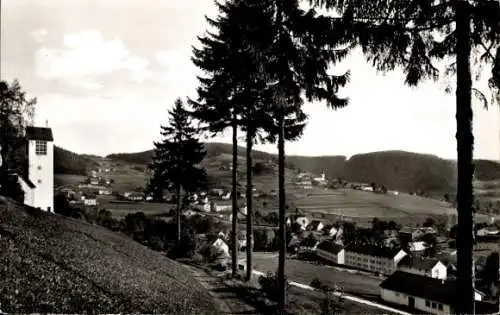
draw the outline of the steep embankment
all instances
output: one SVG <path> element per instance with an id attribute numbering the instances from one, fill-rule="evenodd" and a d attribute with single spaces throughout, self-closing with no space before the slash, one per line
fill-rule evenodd
<path id="1" fill-rule="evenodd" d="M 218 311 L 211 297 L 183 266 L 125 237 L 101 227 L 43 212 L 8 201 L 0 201 L 0 310 L 9 313 L 151 313 L 176 314 L 217 314 Z"/>

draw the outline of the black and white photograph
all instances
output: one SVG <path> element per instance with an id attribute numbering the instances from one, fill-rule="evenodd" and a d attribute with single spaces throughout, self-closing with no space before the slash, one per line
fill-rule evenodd
<path id="1" fill-rule="evenodd" d="M 281 315 L 386 314 L 390 315 L 449 314 L 500 315 L 500 0 L 87 0 L 0 0 L 0 314 L 248 314 Z"/>

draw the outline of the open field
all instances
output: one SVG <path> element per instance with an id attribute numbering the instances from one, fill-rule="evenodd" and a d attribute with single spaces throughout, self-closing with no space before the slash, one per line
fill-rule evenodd
<path id="1" fill-rule="evenodd" d="M 220 314 L 213 297 L 200 284 L 185 267 L 174 261 L 135 242 L 129 238 L 93 224 L 88 224 L 78 220 L 66 218 L 7 201 L 6 205 L 0 203 L 0 265 L 9 267 L 0 269 L 0 302 L 2 311 L 6 313 L 67 313 L 152 313 L 175 314 Z"/>
<path id="2" fill-rule="evenodd" d="M 337 271 L 333 266 L 317 265 L 309 262 L 293 259 L 287 259 L 286 264 L 286 274 L 289 280 L 309 285 L 313 279 L 318 278 L 324 283 L 332 286 L 335 284 L 341 286 L 344 292 L 370 299 L 378 298 L 380 290 L 379 285 L 383 280 L 382 278 L 343 271 Z M 278 265 L 278 255 L 260 254 L 255 253 L 253 258 L 254 262 L 254 269 L 264 272 L 276 272 Z"/>
<path id="3" fill-rule="evenodd" d="M 55 174 L 54 177 L 54 183 L 55 187 L 64 186 L 73 186 L 77 185 L 83 181 L 84 181 L 86 177 L 82 175 L 62 174 Z"/>

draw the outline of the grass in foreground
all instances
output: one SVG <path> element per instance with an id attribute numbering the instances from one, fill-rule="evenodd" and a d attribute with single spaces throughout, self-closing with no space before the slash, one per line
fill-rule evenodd
<path id="1" fill-rule="evenodd" d="M 199 284 L 183 266 L 123 236 L 100 227 L 46 213 L 7 201 L 7 204 L 0 204 L 0 277 L 0 309 L 8 313 L 148 313 L 181 314 L 217 314 L 218 310 L 209 292 L 201 288 Z"/>

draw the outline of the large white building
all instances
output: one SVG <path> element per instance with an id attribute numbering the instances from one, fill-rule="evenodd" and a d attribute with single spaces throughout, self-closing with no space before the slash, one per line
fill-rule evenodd
<path id="1" fill-rule="evenodd" d="M 25 193 L 24 204 L 50 212 L 54 212 L 54 151 L 52 130 L 50 128 L 36 127 L 26 127 L 27 155 L 28 159 L 27 176 L 20 176 L 19 180 L 22 188 Z"/>
<path id="2" fill-rule="evenodd" d="M 388 275 L 392 274 L 395 271 L 400 260 L 408 254 L 404 250 L 385 247 L 381 247 L 373 245 L 351 244 L 345 248 L 345 265 L 378 273 Z"/>
<path id="3" fill-rule="evenodd" d="M 442 262 L 437 259 L 420 257 L 421 256 L 406 256 L 398 263 L 398 269 L 405 272 L 440 279 L 447 279 L 447 268 Z"/>
<path id="4" fill-rule="evenodd" d="M 458 286 L 455 280 L 447 280 L 434 278 L 427 276 L 410 273 L 398 270 L 391 275 L 384 281 L 380 285 L 380 293 L 382 300 L 394 304 L 406 306 L 419 311 L 418 313 L 435 314 L 453 314 L 457 296 L 457 292 Z M 474 298 L 475 302 L 475 307 L 478 314 L 498 314 L 499 307 L 497 302 L 483 302 L 485 294 L 475 290 Z"/>

